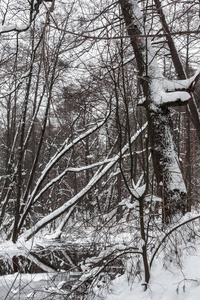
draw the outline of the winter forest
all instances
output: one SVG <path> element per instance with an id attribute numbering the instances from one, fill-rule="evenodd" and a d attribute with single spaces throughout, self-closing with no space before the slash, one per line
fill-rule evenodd
<path id="1" fill-rule="evenodd" d="M 11 0 L 0 0 L 0 215 L 0 299 L 132 300 L 198 300 L 200 293 L 200 84 L 200 1 L 174 0 Z"/>

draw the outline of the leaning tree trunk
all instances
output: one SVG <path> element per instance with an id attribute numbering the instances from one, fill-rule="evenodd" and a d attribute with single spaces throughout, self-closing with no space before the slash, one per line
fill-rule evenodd
<path id="1" fill-rule="evenodd" d="M 153 50 L 149 41 L 144 33 L 143 18 L 137 2 L 136 0 L 119 0 L 122 12 L 130 39 L 134 52 L 138 69 L 138 73 L 143 89 L 145 101 L 141 104 L 145 106 L 149 125 L 150 139 L 154 170 L 157 179 L 157 183 L 160 188 L 164 202 L 164 206 L 163 221 L 167 223 L 171 221 L 171 219 L 175 212 L 180 211 L 183 215 L 186 210 L 187 203 L 186 199 L 187 193 L 184 181 L 179 167 L 178 158 L 175 149 L 172 135 L 171 124 L 172 124 L 168 107 L 179 105 L 186 105 L 191 96 L 179 86 L 178 82 L 173 83 L 173 88 L 169 81 L 164 78 L 157 64 Z"/>

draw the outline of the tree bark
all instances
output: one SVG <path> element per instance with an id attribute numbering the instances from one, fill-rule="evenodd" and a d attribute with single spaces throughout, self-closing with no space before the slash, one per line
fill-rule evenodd
<path id="1" fill-rule="evenodd" d="M 154 0 L 155 5 L 160 18 L 161 23 L 164 31 L 166 35 L 167 42 L 169 47 L 171 56 L 177 75 L 178 79 L 182 79 L 183 80 L 187 78 L 187 76 L 182 64 L 177 50 L 174 43 L 172 36 L 170 35 L 170 31 L 168 25 L 166 21 L 164 12 L 163 12 L 160 0 Z M 200 82 L 198 82 L 195 87 L 195 90 L 188 104 L 187 110 L 191 120 L 196 130 L 199 141 L 200 139 L 200 116 L 199 111 L 197 106 L 197 102 L 199 105 L 200 101 L 200 92 L 199 94 L 200 86 Z"/>
<path id="2" fill-rule="evenodd" d="M 184 214 L 186 210 L 186 200 L 187 194 L 185 184 L 178 163 L 178 157 L 176 153 L 172 135 L 171 124 L 172 124 L 168 107 L 169 103 L 162 104 L 162 96 L 159 96 L 159 83 L 158 78 L 164 79 L 155 59 L 154 53 L 148 38 L 141 38 L 140 36 L 144 34 L 143 23 L 143 19 L 137 1 L 125 0 L 119 0 L 130 40 L 134 51 L 138 69 L 138 76 L 139 76 L 145 98 L 144 107 L 145 105 L 149 127 L 150 139 L 154 170 L 156 175 L 157 183 L 160 187 L 161 194 L 164 201 L 164 206 L 163 221 L 169 223 L 177 210 Z M 156 90 L 158 87 L 158 93 Z"/>

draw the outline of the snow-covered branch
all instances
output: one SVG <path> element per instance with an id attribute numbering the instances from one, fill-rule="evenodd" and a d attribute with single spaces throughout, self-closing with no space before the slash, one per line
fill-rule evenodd
<path id="1" fill-rule="evenodd" d="M 16 24 L 15 25 L 11 25 L 5 26 L 7 25 L 0 26 L 0 34 L 12 32 L 14 31 L 19 32 L 26 31 L 30 26 L 30 24 L 26 25 L 28 24 L 19 24 L 21 25 Z"/>
<path id="2" fill-rule="evenodd" d="M 194 90 L 195 85 L 198 80 L 200 76 L 200 70 L 197 70 L 196 74 L 189 79 L 183 80 L 177 80 L 169 81 L 164 77 L 156 59 L 156 54 L 151 44 L 151 40 L 149 37 L 145 38 L 142 38 L 136 35 L 144 34 L 144 30 L 143 17 L 139 6 L 138 1 L 131 0 L 120 1 L 122 9 L 127 25 L 127 29 L 134 49 L 137 62 L 140 72 L 139 76 L 142 80 L 144 89 L 149 89 L 147 94 L 150 99 L 147 99 L 144 101 L 138 105 L 142 105 L 146 104 L 146 101 L 151 104 L 151 109 L 156 109 L 163 106 L 171 106 L 186 105 L 191 97 L 190 93 Z"/>
<path id="3" fill-rule="evenodd" d="M 6 258 L 8 258 L 11 262 L 14 256 L 15 257 L 21 257 L 21 256 L 28 259 L 32 262 L 34 263 L 45 272 L 54 273 L 56 272 L 55 268 L 54 268 L 42 261 L 36 256 L 34 252 L 34 247 L 33 249 L 32 244 L 21 244 L 23 243 L 18 244 L 14 244 L 10 241 L 0 245 L 0 256 Z"/>
<path id="4" fill-rule="evenodd" d="M 108 117 L 108 115 L 104 120 L 88 130 L 76 138 L 70 143 L 68 145 L 68 139 L 65 140 L 65 141 L 61 147 L 54 155 L 50 160 L 46 167 L 39 178 L 33 191 L 30 196 L 20 220 L 19 225 L 20 229 L 24 221 L 25 217 L 29 211 L 30 208 L 33 203 L 34 201 L 35 203 L 35 198 L 40 187 L 46 177 L 55 164 L 62 158 L 64 154 L 77 144 L 83 140 L 85 138 L 93 133 L 101 127 L 106 121 Z"/>
<path id="5" fill-rule="evenodd" d="M 198 81 L 200 77 L 200 68 L 195 74 L 195 75 L 188 79 L 182 80 L 174 80 L 170 81 L 164 78 L 158 79 L 160 78 L 153 79 L 152 82 L 152 90 L 155 96 L 155 103 L 159 106 L 172 106 L 185 105 L 190 100 L 191 96 L 191 94 L 194 90 L 195 86 Z"/>
<path id="6" fill-rule="evenodd" d="M 200 69 L 198 69 L 194 75 L 190 78 L 183 80 L 175 80 L 171 81 L 166 79 L 163 81 L 163 85 L 164 89 L 166 92 L 183 91 L 189 91 L 187 92 L 193 91 L 195 85 L 199 79 L 200 77 Z"/>
<path id="7" fill-rule="evenodd" d="M 53 212 L 46 216 L 35 224 L 34 226 L 21 235 L 21 238 L 23 238 L 26 240 L 30 239 L 32 236 L 36 234 L 39 230 L 52 221 L 59 217 L 63 214 L 86 194 L 90 191 L 99 180 L 111 169 L 120 158 L 129 148 L 129 143 L 122 148 L 122 149 L 113 159 L 110 163 L 109 163 L 100 171 L 98 170 L 94 175 L 87 185 L 77 194 L 73 197 L 67 202 L 59 208 L 57 209 Z M 145 129 L 147 127 L 147 123 L 145 123 L 140 130 L 138 130 L 132 138 L 131 142 L 132 144 Z"/>
<path id="8" fill-rule="evenodd" d="M 157 100 L 159 105 L 174 106 L 187 104 L 191 97 L 191 93 L 194 92 L 195 86 L 198 81 L 200 77 L 200 70 L 199 68 L 193 77 L 183 80 L 176 80 L 170 81 L 166 79 L 162 80 L 159 84 L 159 80 L 153 84 L 160 86 L 161 87 L 156 90 L 159 90 L 160 99 L 158 99 L 158 94 L 157 96 Z"/>
<path id="9" fill-rule="evenodd" d="M 38 202 L 37 201 L 43 194 L 45 192 L 54 184 L 63 178 L 67 173 L 72 172 L 78 173 L 87 170 L 104 165 L 108 163 L 113 161 L 114 158 L 109 158 L 111 159 L 106 159 L 104 160 L 90 165 L 79 167 L 76 168 L 76 167 L 67 168 L 60 174 L 54 178 L 48 183 L 45 186 L 37 195 L 34 199 L 34 203 Z"/>
<path id="10" fill-rule="evenodd" d="M 18 33 L 26 31 L 29 29 L 32 23 L 35 19 L 39 12 L 39 8 L 43 1 L 44 2 L 55 2 L 52 0 L 46 0 L 40 1 L 42 0 L 36 0 L 32 1 L 29 1 L 30 5 L 30 17 L 28 22 L 25 22 L 21 24 L 17 24 L 5 25 L 0 26 L 0 34 L 2 34 L 12 32 L 16 32 Z"/>

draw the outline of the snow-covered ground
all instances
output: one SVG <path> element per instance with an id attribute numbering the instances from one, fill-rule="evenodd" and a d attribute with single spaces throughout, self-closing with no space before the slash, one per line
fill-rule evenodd
<path id="1" fill-rule="evenodd" d="M 181 227 L 172 235 L 164 242 L 157 253 L 152 265 L 150 282 L 145 293 L 141 278 L 143 274 L 140 275 L 140 279 L 127 273 L 116 278 L 108 288 L 109 292 L 104 290 L 103 295 L 103 300 L 200 300 L 200 256 L 199 221 L 188 227 Z M 61 281 L 66 279 L 59 277 L 55 278 L 56 272 L 52 273 L 52 270 L 45 270 L 49 273 L 37 274 L 18 274 L 16 273 L 12 275 L 0 276 L 0 300 L 5 298 L 8 293 L 10 295 L 5 299 L 34 299 L 39 300 L 45 297 L 55 297 L 50 299 L 59 299 L 66 296 L 66 290 L 62 290 Z M 50 236 L 46 236 L 46 240 L 38 237 L 31 241 L 25 242 L 21 239 L 16 245 L 9 241 L 0 244 L 0 254 L 7 258 L 17 255 L 30 255 L 30 251 L 36 245 L 48 245 L 52 242 Z M 114 236 L 110 241 L 114 245 L 121 245 L 125 246 L 131 243 L 131 236 L 126 227 L 126 231 L 122 231 Z M 91 227 L 86 230 L 87 235 L 84 237 L 83 233 L 77 230 L 77 235 L 74 234 L 74 240 L 80 244 L 84 242 L 91 242 L 94 234 Z M 102 235 L 98 236 L 101 242 L 104 236 L 105 244 L 105 233 L 102 229 Z M 89 295 L 87 300 L 99 300 L 99 298 L 90 298 Z M 173 247 L 174 243 L 179 246 L 175 249 Z M 183 217 L 182 222 L 187 220 L 187 217 Z M 163 235 L 161 233 L 161 237 L 157 236 L 158 242 Z M 95 291 L 99 292 L 97 285 Z M 176 257 L 176 249 L 178 251 Z M 148 256 L 152 257 L 152 253 Z M 41 265 L 43 269 L 46 267 Z M 158 233 L 154 232 L 155 236 Z"/>
<path id="2" fill-rule="evenodd" d="M 38 274 L 22 274 L 17 273 L 10 275 L 0 276 L 0 299 L 3 300 L 7 299 L 8 300 L 12 300 L 16 299 L 20 300 L 33 299 L 37 300 L 46 299 L 52 299 L 56 300 L 63 299 L 65 295 L 64 291 L 60 290 L 57 282 L 53 278 L 53 274 L 46 273 Z"/>
<path id="3" fill-rule="evenodd" d="M 182 266 L 179 266 L 174 263 L 168 263 L 167 268 L 164 265 L 164 261 L 161 257 L 156 259 L 151 271 L 151 280 L 147 291 L 145 293 L 141 282 L 128 283 L 126 274 L 115 279 L 110 289 L 109 293 L 105 296 L 105 300 L 151 300 L 149 299 L 158 300 L 199 300 L 200 294 L 200 245 L 196 245 L 192 248 L 191 244 L 188 248 L 183 250 Z M 47 297 L 47 299 L 59 299 L 64 296 L 62 290 L 58 289 L 58 282 L 53 281 L 50 274 L 16 274 L 18 273 L 12 275 L 0 276 L 0 299 L 5 299 L 8 292 L 9 294 L 7 299 L 43 299 L 39 297 Z"/>
<path id="4" fill-rule="evenodd" d="M 167 266 L 167 268 L 163 265 L 163 259 L 160 258 L 156 259 L 151 271 L 151 278 L 148 290 L 145 292 L 140 282 L 129 285 L 127 281 L 127 275 L 124 275 L 115 279 L 112 286 L 111 293 L 107 295 L 105 300 L 151 300 L 149 299 L 158 300 L 196 300 L 200 299 L 200 245 L 195 245 L 194 248 L 191 245 L 187 250 L 186 248 L 183 253 L 182 268 L 172 263 Z"/>

